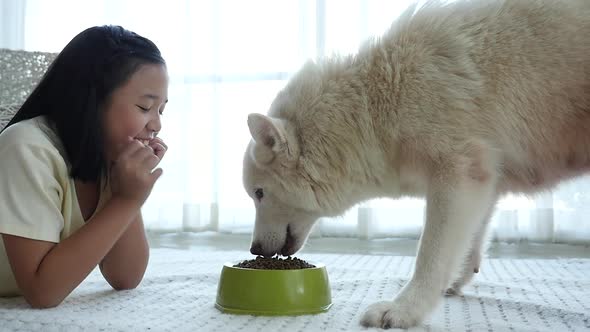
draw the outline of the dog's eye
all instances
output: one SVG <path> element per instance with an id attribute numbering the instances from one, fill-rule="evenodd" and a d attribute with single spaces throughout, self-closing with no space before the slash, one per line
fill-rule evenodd
<path id="1" fill-rule="evenodd" d="M 255 195 L 259 202 L 264 196 L 264 193 L 262 188 L 257 188 L 254 193 L 255 193 Z"/>

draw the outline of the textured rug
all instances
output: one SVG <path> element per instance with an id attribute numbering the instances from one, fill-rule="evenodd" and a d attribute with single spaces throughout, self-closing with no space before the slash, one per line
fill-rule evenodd
<path id="1" fill-rule="evenodd" d="M 37 310 L 29 308 L 22 298 L 0 298 L 0 331 L 234 331 L 375 331 L 361 327 L 358 323 L 365 307 L 378 300 L 389 300 L 407 281 L 414 261 L 414 257 L 323 254 L 309 254 L 299 257 L 306 260 L 325 262 L 332 287 L 333 306 L 327 313 L 292 317 L 261 317 L 223 314 L 214 308 L 218 279 L 223 263 L 252 258 L 245 252 L 153 249 L 148 270 L 140 287 L 134 290 L 118 292 L 111 290 L 98 271 L 94 271 L 60 306 L 51 309 Z M 487 259 L 472 285 L 468 286 L 463 297 L 446 297 L 442 304 L 421 326 L 411 329 L 415 331 L 590 331 L 590 259 L 543 260 L 539 259 Z"/>

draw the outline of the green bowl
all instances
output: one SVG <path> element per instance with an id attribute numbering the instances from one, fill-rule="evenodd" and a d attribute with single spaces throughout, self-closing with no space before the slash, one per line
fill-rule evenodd
<path id="1" fill-rule="evenodd" d="M 310 263 L 317 267 L 313 268 L 288 270 L 268 270 L 233 267 L 233 263 L 225 263 L 222 269 L 217 292 L 216 307 L 224 313 L 258 315 L 296 315 L 313 314 L 325 312 L 331 307 L 331 291 L 327 272 L 324 264 Z"/>

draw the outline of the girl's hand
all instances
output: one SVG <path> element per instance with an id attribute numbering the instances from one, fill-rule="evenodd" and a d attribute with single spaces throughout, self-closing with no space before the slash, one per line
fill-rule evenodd
<path id="1" fill-rule="evenodd" d="M 162 173 L 162 168 L 154 169 L 159 163 L 164 154 L 166 149 L 165 145 L 161 144 L 159 139 L 154 139 L 155 143 L 146 145 L 135 139 L 129 138 L 129 141 L 111 167 L 111 188 L 113 193 L 113 197 L 117 196 L 126 200 L 132 201 L 140 206 L 143 204 L 149 195 L 155 183 Z"/>
<path id="2" fill-rule="evenodd" d="M 161 160 L 162 160 L 168 148 L 161 138 L 156 137 L 152 139 L 151 139 L 148 144 L 153 150 L 157 157 Z"/>

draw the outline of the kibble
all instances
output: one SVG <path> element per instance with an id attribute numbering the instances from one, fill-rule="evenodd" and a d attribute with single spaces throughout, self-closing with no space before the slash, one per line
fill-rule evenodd
<path id="1" fill-rule="evenodd" d="M 298 258 L 289 256 L 285 258 L 281 258 L 278 256 L 267 258 L 262 256 L 258 256 L 254 259 L 250 260 L 245 260 L 233 266 L 235 267 L 255 269 L 278 270 L 304 269 L 309 268 L 314 268 L 315 266 L 305 261 Z"/>

